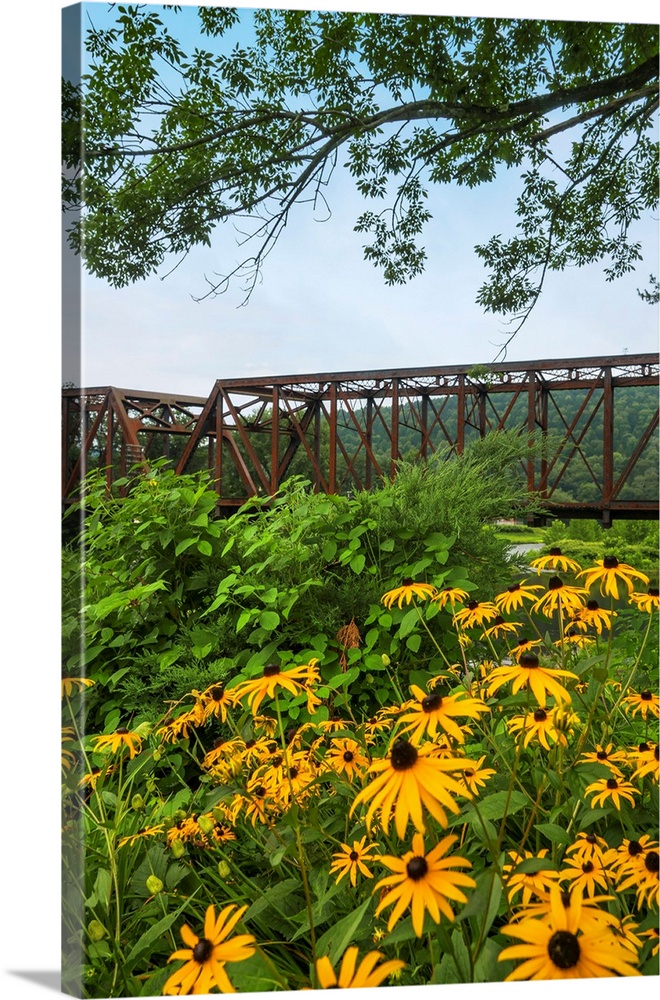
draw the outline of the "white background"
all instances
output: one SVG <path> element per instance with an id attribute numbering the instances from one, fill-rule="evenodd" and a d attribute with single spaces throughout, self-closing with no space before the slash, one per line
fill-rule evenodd
<path id="1" fill-rule="evenodd" d="M 59 272 L 59 67 L 60 3 L 55 0 L 13 0 L 2 8 L 5 27 L 2 67 L 3 208 L 8 217 L 2 266 L 4 350 L 2 370 L 2 518 L 5 559 L 3 567 L 2 752 L 0 875 L 2 911 L 0 990 L 6 1000 L 36 1000 L 58 991 L 59 947 L 59 622 L 58 618 L 60 319 Z M 384 0 L 379 3 L 334 3 L 326 6 L 399 12 L 466 14 L 646 21 L 653 17 L 654 6 L 641 0 L 622 3 L 542 2 L 407 3 Z M 528 984 L 508 984 L 504 987 L 443 987 L 443 996 L 500 998 L 553 998 L 573 992 L 565 984 L 542 983 L 532 989 Z M 631 988 L 637 1000 L 655 995 L 657 979 L 622 983 L 604 980 L 575 987 L 574 996 L 586 990 L 604 1000 Z M 414 996 L 435 996 L 434 988 L 420 988 Z M 391 997 L 407 991 L 392 989 Z"/>

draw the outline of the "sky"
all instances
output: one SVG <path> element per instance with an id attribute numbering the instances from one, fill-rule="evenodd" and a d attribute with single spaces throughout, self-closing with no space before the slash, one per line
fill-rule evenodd
<path id="1" fill-rule="evenodd" d="M 242 258 L 235 225 L 218 226 L 210 248 L 196 248 L 181 263 L 170 257 L 155 275 L 120 290 L 82 270 L 81 299 L 82 340 L 80 359 L 65 354 L 63 380 L 88 386 L 114 385 L 134 389 L 207 395 L 218 378 L 488 362 L 493 360 L 510 332 L 503 318 L 484 312 L 474 299 L 487 274 L 473 247 L 496 233 L 514 235 L 514 205 L 521 186 L 516 172 L 501 171 L 496 182 L 473 189 L 431 185 L 429 204 L 433 217 L 421 239 L 428 253 L 425 272 L 404 285 L 386 286 L 379 270 L 363 259 L 363 237 L 352 230 L 364 204 L 346 171 L 336 170 L 327 193 L 332 215 L 325 219 L 308 205 L 297 206 L 264 267 L 263 278 L 245 306 L 242 285 L 236 280 L 222 296 L 195 302 L 207 290 L 206 277 L 228 271 Z M 636 271 L 615 283 L 606 282 L 600 264 L 549 274 L 541 298 L 506 354 L 509 361 L 646 352 L 656 348 L 658 311 L 641 300 L 636 292 L 658 268 L 658 220 L 647 217 L 636 227 L 646 258 Z M 107 4 L 84 5 L 95 24 L 107 23 Z M 182 37 L 188 39 L 192 18 L 172 18 Z"/>
<path id="2" fill-rule="evenodd" d="M 2 62 L 3 132 L 2 182 L 4 235 L 3 276 L 4 349 L 1 406 L 3 558 L 3 723 L 2 784 L 4 821 L 0 826 L 4 925 L 0 940 L 0 994 L 10 1000 L 45 1000 L 59 991 L 59 629 L 59 410 L 61 389 L 59 143 L 60 1 L 53 0 L 14 1 L 3 8 L 4 49 Z M 160 391 L 209 392 L 216 377 L 242 375 L 240 364 L 251 362 L 267 373 L 324 369 L 322 324 L 328 316 L 332 349 L 340 356 L 331 368 L 355 367 L 355 363 L 408 365 L 487 360 L 500 333 L 494 321 L 474 315 L 469 339 L 454 310 L 460 305 L 449 282 L 437 289 L 448 263 L 430 255 L 427 293 L 419 282 L 401 291 L 398 307 L 354 251 L 349 300 L 346 275 L 337 276 L 338 260 L 310 262 L 316 239 L 295 251 L 283 244 L 279 275 L 269 270 L 258 314 L 253 300 L 253 332 L 247 335 L 247 313 L 225 298 L 193 309 L 186 298 L 200 287 L 198 269 L 181 285 L 177 301 L 155 315 L 147 297 L 119 306 L 104 287 L 86 288 L 87 331 L 85 371 L 97 383 Z M 638 305 L 633 291 L 610 325 L 615 306 L 602 279 L 587 301 L 580 271 L 571 292 L 570 275 L 560 275 L 554 313 L 515 347 L 520 358 L 566 355 L 657 349 L 657 332 L 649 309 L 628 323 L 626 310 Z M 624 10 L 620 0 L 512 0 L 461 2 L 386 0 L 357 3 L 336 1 L 332 7 L 401 12 L 571 17 L 619 20 Z M 449 1000 L 556 1000 L 555 983 L 443 988 Z M 646 21 L 653 6 L 646 0 L 626 0 L 625 15 L 632 20 Z M 598 981 L 598 1000 L 616 1000 L 623 986 L 615 979 Z M 166 331 L 188 340 L 171 359 L 157 335 Z M 648 979 L 634 982 L 635 1000 L 651 1000 L 658 983 Z M 101 356 L 103 314 L 115 316 L 110 328 L 112 351 Z M 480 221 L 474 208 L 465 218 L 455 214 L 450 236 Z M 559 340 L 577 313 L 581 316 L 580 332 Z M 433 997 L 435 990 L 419 988 L 408 1000 Z M 242 352 L 232 356 L 230 347 L 243 337 Z M 386 994 L 396 1000 L 407 991 L 394 988 Z M 278 351 L 283 338 L 291 345 L 286 356 Z M 582 992 L 562 985 L 562 997 Z M 295 281 L 306 262 L 307 281 Z M 91 318 L 99 333 L 91 337 Z"/>

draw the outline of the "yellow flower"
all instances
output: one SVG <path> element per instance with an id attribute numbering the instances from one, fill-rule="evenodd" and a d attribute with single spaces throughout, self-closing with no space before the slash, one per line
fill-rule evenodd
<path id="1" fill-rule="evenodd" d="M 581 570 L 581 566 L 574 560 L 562 554 L 561 549 L 556 547 L 550 549 L 549 554 L 535 559 L 530 562 L 530 567 L 536 569 L 539 576 L 542 570 L 551 569 L 567 572 L 572 572 L 576 574 Z"/>
<path id="2" fill-rule="evenodd" d="M 617 762 L 626 762 L 626 753 L 623 751 L 615 750 L 613 744 L 609 743 L 605 748 L 598 743 L 595 751 L 583 753 L 578 763 L 599 763 L 609 768 L 613 774 L 619 777 L 623 777 L 623 773 L 617 765 Z"/>
<path id="3" fill-rule="evenodd" d="M 484 629 L 484 636 L 488 638 L 499 638 L 508 632 L 515 634 L 518 628 L 522 628 L 522 623 L 516 622 L 508 622 L 499 614 L 488 628 Z"/>
<path id="4" fill-rule="evenodd" d="M 585 585 L 589 590 L 595 582 L 600 581 L 600 594 L 612 596 L 615 600 L 619 600 L 618 579 L 626 586 L 630 596 L 634 590 L 633 578 L 638 579 L 648 585 L 649 579 L 646 575 L 637 571 L 627 564 L 621 562 L 614 556 L 606 556 L 601 560 L 596 560 L 596 566 L 583 571 L 576 575 L 585 577 Z"/>
<path id="5" fill-rule="evenodd" d="M 337 977 L 328 956 L 324 956 L 316 961 L 316 973 L 321 989 L 340 988 L 376 988 L 389 976 L 405 967 L 405 963 L 397 959 L 393 959 L 377 964 L 383 956 L 381 952 L 371 951 L 362 960 L 356 970 L 356 964 L 358 953 L 358 946 L 350 946 L 344 954 L 340 970 Z"/>
<path id="6" fill-rule="evenodd" d="M 451 758 L 440 759 L 430 756 L 433 749 L 432 743 L 417 748 L 404 739 L 397 739 L 388 757 L 377 761 L 370 767 L 369 772 L 377 774 L 358 795 L 351 806 L 350 815 L 364 802 L 370 802 L 366 817 L 368 831 L 375 813 L 379 811 L 381 825 L 387 834 L 392 813 L 398 837 L 402 840 L 410 818 L 418 832 L 424 832 L 423 807 L 445 828 L 448 824 L 446 809 L 456 814 L 460 811 L 451 794 L 466 795 L 465 789 L 445 772 L 465 769 L 473 766 L 473 762 Z"/>
<path id="7" fill-rule="evenodd" d="M 464 629 L 483 624 L 497 617 L 499 613 L 495 604 L 491 602 L 480 602 L 476 600 L 470 600 L 464 609 L 455 613 L 452 620 L 454 625 Z"/>
<path id="8" fill-rule="evenodd" d="M 204 717 L 205 721 L 214 716 L 226 723 L 227 717 L 227 708 L 234 705 L 234 692 L 226 689 L 222 683 L 218 683 L 210 686 L 201 693 L 200 697 L 204 710 Z"/>
<path id="9" fill-rule="evenodd" d="M 331 742 L 331 746 L 325 758 L 325 762 L 331 770 L 338 774 L 347 776 L 350 782 L 356 776 L 361 776 L 365 769 L 369 764 L 369 759 L 364 753 L 360 744 L 353 740 L 333 738 Z"/>
<path id="10" fill-rule="evenodd" d="M 413 929 L 418 937 L 422 936 L 425 910 L 429 912 L 435 922 L 439 924 L 442 912 L 452 922 L 455 914 L 448 900 L 466 903 L 467 899 L 461 888 L 474 888 L 477 884 L 471 877 L 461 872 L 453 872 L 452 868 L 471 867 L 471 863 L 460 857 L 444 857 L 458 838 L 454 835 L 446 836 L 426 854 L 424 848 L 424 837 L 419 833 L 415 833 L 412 840 L 412 849 L 399 858 L 392 856 L 382 856 L 380 862 L 395 873 L 380 880 L 374 888 L 373 893 L 384 887 L 392 887 L 382 898 L 375 912 L 376 916 L 387 906 L 396 903 L 388 919 L 388 931 L 392 929 L 407 908 L 411 906 Z"/>
<path id="11" fill-rule="evenodd" d="M 519 661 L 522 654 L 528 652 L 533 651 L 534 646 L 539 646 L 543 644 L 542 639 L 534 640 L 522 637 L 513 646 L 511 650 L 512 654 L 517 661 Z"/>
<path id="12" fill-rule="evenodd" d="M 462 588 L 449 586 L 441 589 L 432 599 L 432 603 L 437 603 L 441 609 L 445 608 L 447 604 L 451 605 L 453 610 L 455 603 L 464 603 L 469 597 L 469 593 Z"/>
<path id="13" fill-rule="evenodd" d="M 216 919 L 213 905 L 209 906 L 206 912 L 203 938 L 198 938 L 187 925 L 183 925 L 179 933 L 187 947 L 173 952 L 168 961 L 184 959 L 186 963 L 168 979 L 163 989 L 163 995 L 207 994 L 214 985 L 223 993 L 236 992 L 225 971 L 225 964 L 246 960 L 255 953 L 253 935 L 243 934 L 227 939 L 247 909 L 246 905 L 237 909 L 233 903 L 222 910 Z"/>
<path id="14" fill-rule="evenodd" d="M 410 578 L 404 578 L 402 582 L 401 586 L 385 593 L 380 600 L 389 610 L 396 601 L 399 608 L 402 608 L 403 603 L 410 604 L 414 596 L 423 600 L 434 597 L 437 593 L 437 589 L 432 585 L 424 583 L 416 583 Z"/>
<path id="15" fill-rule="evenodd" d="M 590 627 L 595 628 L 598 634 L 602 634 L 603 628 L 611 631 L 612 625 L 612 618 L 617 613 L 601 608 L 597 601 L 593 600 L 588 600 L 586 605 L 577 611 L 573 622 L 582 628 L 581 622 L 586 627 Z"/>
<path id="16" fill-rule="evenodd" d="M 94 751 L 101 752 L 108 748 L 111 753 L 117 753 L 124 747 L 128 747 L 131 760 L 141 751 L 142 739 L 137 733 L 131 732 L 124 727 L 120 727 L 112 734 L 95 737 Z"/>
<path id="17" fill-rule="evenodd" d="M 528 851 L 524 851 L 524 856 L 515 850 L 507 852 L 512 861 L 504 865 L 502 870 L 506 880 L 507 894 L 510 903 L 514 898 L 521 891 L 523 905 L 528 905 L 532 895 L 539 895 L 551 888 L 560 877 L 559 872 L 549 867 L 540 869 L 534 872 L 517 872 L 518 866 L 530 859 L 545 859 L 548 853 L 547 849 L 542 849 L 536 854 Z"/>
<path id="18" fill-rule="evenodd" d="M 551 617 L 556 610 L 574 614 L 583 607 L 582 595 L 588 594 L 588 589 L 565 585 L 560 577 L 554 576 L 548 582 L 548 589 L 545 595 L 535 601 L 531 610 L 535 613 L 540 611 L 547 617 Z"/>
<path id="19" fill-rule="evenodd" d="M 543 590 L 542 585 L 524 585 L 524 580 L 509 586 L 507 590 L 495 596 L 494 602 L 499 609 L 506 613 L 516 610 L 524 605 L 524 601 L 528 600 L 533 602 L 536 598 L 534 591 Z"/>
<path id="20" fill-rule="evenodd" d="M 635 604 L 640 611 L 651 613 L 658 610 L 660 602 L 660 593 L 658 588 L 649 587 L 647 593 L 643 594 L 634 592 L 629 594 L 629 603 Z"/>
<path id="21" fill-rule="evenodd" d="M 594 793 L 591 803 L 591 807 L 604 806 L 607 799 L 611 799 L 617 810 L 621 809 L 621 800 L 626 799 L 634 808 L 635 804 L 634 795 L 640 795 L 639 791 L 629 782 L 612 777 L 605 779 L 600 779 L 591 783 L 585 790 L 585 795 Z"/>
<path id="22" fill-rule="evenodd" d="M 595 855 L 589 859 L 577 856 L 566 860 L 566 865 L 561 872 L 561 881 L 570 881 L 572 887 L 578 886 L 581 890 L 586 889 L 588 895 L 593 898 L 597 887 L 607 890 L 609 886 L 608 872 L 600 860 Z"/>
<path id="23" fill-rule="evenodd" d="M 565 735 L 556 728 L 554 712 L 539 707 L 535 710 L 526 714 L 510 718 L 507 723 L 510 732 L 519 732 L 524 730 L 524 746 L 526 747 L 536 738 L 548 752 L 551 748 L 548 741 L 566 746 L 567 742 Z"/>
<path id="24" fill-rule="evenodd" d="M 86 687 L 93 686 L 96 682 L 89 678 L 83 678 L 63 677 L 61 682 L 62 692 L 62 697 L 70 697 L 74 694 L 82 690 Z"/>
<path id="25" fill-rule="evenodd" d="M 366 836 L 363 836 L 359 841 L 355 840 L 352 847 L 345 843 L 341 845 L 341 850 L 333 854 L 333 862 L 330 868 L 330 873 L 340 872 L 335 880 L 337 884 L 349 873 L 351 885 L 356 886 L 358 870 L 365 878 L 373 878 L 372 874 L 366 866 L 367 863 L 372 863 L 379 857 L 370 853 L 375 850 L 374 846 L 365 847 Z"/>
<path id="26" fill-rule="evenodd" d="M 504 981 L 584 978 L 641 975 L 631 962 L 636 961 L 629 948 L 622 944 L 612 930 L 591 919 L 584 921 L 581 891 L 578 887 L 572 891 L 568 908 L 563 905 L 560 888 L 554 885 L 550 890 L 550 913 L 544 919 L 524 918 L 503 927 L 501 932 L 523 942 L 506 948 L 498 955 L 498 960 L 524 959 Z"/>
<path id="27" fill-rule="evenodd" d="M 648 690 L 645 690 L 638 694 L 630 695 L 623 699 L 624 704 L 630 705 L 630 713 L 634 716 L 639 712 L 645 720 L 649 712 L 659 718 L 660 702 L 657 695 Z"/>
<path id="28" fill-rule="evenodd" d="M 657 784 L 659 777 L 659 754 L 658 743 L 654 747 L 650 746 L 644 751 L 637 751 L 628 755 L 632 760 L 639 762 L 635 770 L 632 775 L 632 779 L 639 779 L 649 775 Z"/>
<path id="29" fill-rule="evenodd" d="M 461 779 L 469 790 L 475 795 L 478 794 L 480 787 L 484 787 L 486 783 L 491 777 L 497 773 L 494 769 L 482 767 L 487 755 L 483 755 L 479 760 L 474 767 L 470 767 L 463 772 Z"/>
<path id="30" fill-rule="evenodd" d="M 561 685 L 557 678 L 564 677 L 578 680 L 577 675 L 569 671 L 544 667 L 540 665 L 537 655 L 533 652 L 525 652 L 520 655 L 518 663 L 499 667 L 492 671 L 488 679 L 488 691 L 489 697 L 505 684 L 512 680 L 512 694 L 516 693 L 522 688 L 530 688 L 541 707 L 545 709 L 546 701 L 546 693 L 552 696 L 559 702 L 571 702 L 571 697 L 567 690 Z"/>
<path id="31" fill-rule="evenodd" d="M 313 659 L 307 664 L 293 667 L 287 670 L 282 670 L 278 664 L 270 664 L 264 667 L 262 676 L 254 679 L 243 681 L 230 690 L 231 695 L 234 701 L 239 701 L 248 696 L 248 705 L 252 712 L 253 716 L 257 715 L 261 703 L 265 697 L 275 697 L 278 688 L 284 689 L 295 695 L 306 693 L 308 698 L 308 708 L 312 713 L 314 704 L 320 704 L 320 700 L 314 696 L 308 686 L 320 679 L 316 667 L 317 659 Z"/>
<path id="32" fill-rule="evenodd" d="M 415 685 L 411 685 L 410 689 L 417 699 L 406 713 L 400 716 L 399 722 L 404 724 L 401 733 L 411 733 L 410 742 L 417 746 L 424 735 L 435 738 L 439 727 L 460 743 L 464 742 L 463 732 L 454 720 L 457 716 L 478 719 L 480 714 L 491 711 L 483 701 L 465 696 L 461 693 L 442 696 L 436 691 L 428 694 Z"/>

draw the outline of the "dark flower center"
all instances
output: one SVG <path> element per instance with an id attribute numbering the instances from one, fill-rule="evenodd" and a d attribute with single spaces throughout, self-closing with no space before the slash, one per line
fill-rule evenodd
<path id="1" fill-rule="evenodd" d="M 479 607 L 479 602 L 475 600 L 470 600 L 466 606 L 469 610 L 474 610 Z"/>
<path id="2" fill-rule="evenodd" d="M 574 967 L 578 962 L 580 958 L 580 946 L 577 938 L 572 932 L 560 930 L 554 933 L 550 939 L 547 946 L 548 954 L 551 960 L 556 967 L 562 969 L 569 969 Z"/>
<path id="3" fill-rule="evenodd" d="M 418 756 L 417 749 L 404 739 L 398 739 L 391 750 L 390 760 L 393 768 L 398 771 L 408 770 L 413 767 L 417 760 Z"/>
<path id="4" fill-rule="evenodd" d="M 647 592 L 648 596 L 656 597 L 660 596 L 660 591 L 656 588 L 649 587 Z"/>
<path id="5" fill-rule="evenodd" d="M 640 752 L 645 752 L 649 750 L 650 749 L 649 745 L 645 742 L 641 742 L 638 746 L 639 753 Z"/>
<path id="6" fill-rule="evenodd" d="M 408 877 L 414 881 L 418 881 L 424 877 L 428 870 L 428 865 L 425 857 L 419 856 L 414 856 L 407 864 L 406 869 Z"/>
<path id="7" fill-rule="evenodd" d="M 589 600 L 586 605 L 587 609 L 591 611 L 595 611 L 599 610 L 600 606 L 596 600 Z"/>
<path id="8" fill-rule="evenodd" d="M 593 845 L 597 843 L 597 839 L 596 835 L 592 834 L 588 834 L 585 839 L 589 844 Z"/>
<path id="9" fill-rule="evenodd" d="M 211 696 L 214 701 L 221 701 L 223 697 L 224 693 L 224 687 L 221 685 L 217 685 L 212 687 L 210 691 Z"/>
<path id="10" fill-rule="evenodd" d="M 504 619 L 502 616 L 498 615 L 493 621 L 491 628 L 492 627 L 498 626 L 504 624 Z"/>
<path id="11" fill-rule="evenodd" d="M 643 849 L 641 845 L 638 841 L 630 841 L 628 847 L 628 851 L 630 856 L 635 856 L 643 852 Z"/>
<path id="12" fill-rule="evenodd" d="M 128 732 L 130 731 L 126 728 L 124 727 L 120 727 L 116 729 L 115 734 L 119 734 L 122 735 L 130 733 Z"/>
<path id="13" fill-rule="evenodd" d="M 605 556 L 603 560 L 603 567 L 606 569 L 616 569 L 619 565 L 619 561 L 617 557 L 613 556 Z"/>
<path id="14" fill-rule="evenodd" d="M 298 776 L 299 770 L 297 767 L 291 767 L 289 770 L 289 778 L 294 779 Z"/>
<path id="15" fill-rule="evenodd" d="M 606 783 L 609 790 L 613 790 L 617 788 L 618 788 L 618 783 L 616 779 L 614 778 L 609 778 Z"/>
<path id="16" fill-rule="evenodd" d="M 654 753 L 655 759 L 658 760 L 660 759 L 659 748 L 657 744 L 654 751 Z"/>
<path id="17" fill-rule="evenodd" d="M 354 851 L 351 851 L 349 857 L 352 862 L 354 862 L 358 860 L 359 856 L 358 852 Z"/>
<path id="18" fill-rule="evenodd" d="M 193 950 L 193 959 L 201 965 L 205 963 L 211 956 L 213 949 L 213 945 L 207 938 L 203 938 L 198 941 Z"/>
<path id="19" fill-rule="evenodd" d="M 659 856 L 658 851 L 650 851 L 646 853 L 645 862 L 645 866 L 648 871 L 657 874 L 659 870 Z"/>
<path id="20" fill-rule="evenodd" d="M 221 747 L 225 742 L 225 738 L 219 738 L 214 741 L 213 749 L 217 749 Z"/>
<path id="21" fill-rule="evenodd" d="M 352 751 L 346 750 L 343 754 L 343 760 L 348 763 L 348 762 L 352 762 L 354 759 L 354 755 Z"/>
<path id="22" fill-rule="evenodd" d="M 412 586 L 414 582 L 412 578 L 408 577 L 402 579 L 402 586 L 404 587 L 408 587 Z"/>
<path id="23" fill-rule="evenodd" d="M 268 677 L 276 675 L 280 673 L 280 666 L 277 664 L 267 664 L 263 669 L 263 676 Z"/>
<path id="24" fill-rule="evenodd" d="M 555 576 L 549 579 L 548 586 L 549 590 L 554 590 L 561 589 L 564 585 L 560 577 Z"/>
<path id="25" fill-rule="evenodd" d="M 266 794 L 266 788 L 261 785 L 254 789 L 255 796 L 259 798 L 263 798 Z"/>
<path id="26" fill-rule="evenodd" d="M 589 873 L 593 871 L 594 867 L 593 863 L 591 861 L 587 861 L 582 864 L 582 870 L 585 874 Z"/>
<path id="27" fill-rule="evenodd" d="M 647 690 L 641 693 L 640 698 L 645 701 L 651 701 L 653 696 L 651 692 Z"/>
<path id="28" fill-rule="evenodd" d="M 522 652 L 519 661 L 519 666 L 526 668 L 534 668 L 539 666 L 538 656 L 532 651 Z"/>
<path id="29" fill-rule="evenodd" d="M 598 760 L 605 760 L 608 758 L 608 754 L 604 751 L 598 751 L 596 754 Z"/>
<path id="30" fill-rule="evenodd" d="M 466 777 L 473 777 L 475 773 L 473 769 L 465 769 L 464 773 Z"/>
<path id="31" fill-rule="evenodd" d="M 272 766 L 275 767 L 280 767 L 283 761 L 282 755 L 278 755 L 272 758 Z"/>
<path id="32" fill-rule="evenodd" d="M 560 556 L 562 555 L 562 551 L 559 547 L 554 547 L 549 550 L 549 555 L 554 556 Z"/>
<path id="33" fill-rule="evenodd" d="M 426 713 L 429 713 L 437 710 L 441 707 L 443 699 L 441 695 L 437 693 L 433 693 L 424 697 L 421 703 L 422 710 Z"/>
<path id="34" fill-rule="evenodd" d="M 520 589 L 520 583 L 516 583 L 509 586 L 507 590 L 511 593 L 514 593 Z"/>
<path id="35" fill-rule="evenodd" d="M 256 742 L 254 739 L 249 739 L 245 744 L 245 748 L 248 749 L 253 748 Z"/>
<path id="36" fill-rule="evenodd" d="M 534 715 L 534 719 L 537 723 L 545 721 L 547 718 L 547 714 L 544 709 L 538 708 L 540 709 L 535 710 Z"/>

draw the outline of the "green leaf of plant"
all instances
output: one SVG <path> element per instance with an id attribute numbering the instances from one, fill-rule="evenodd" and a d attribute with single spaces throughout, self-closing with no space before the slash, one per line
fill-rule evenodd
<path id="1" fill-rule="evenodd" d="M 369 896 L 358 908 L 338 922 L 321 936 L 317 943 L 316 952 L 319 957 L 329 955 L 331 963 L 335 964 L 348 945 L 365 937 L 369 930 L 368 923 L 362 922 L 371 904 L 371 899 Z M 358 930 L 363 930 L 365 934 L 359 935 Z"/>
<path id="2" fill-rule="evenodd" d="M 152 950 L 155 944 L 169 929 L 189 903 L 186 899 L 179 908 L 162 918 L 144 932 L 133 947 L 124 962 L 124 968 L 126 972 L 130 972 L 141 957 Z"/>
<path id="3" fill-rule="evenodd" d="M 547 838 L 552 843 L 570 844 L 572 840 L 571 836 L 560 826 L 554 823 L 538 823 L 534 828 Z"/>
<path id="4" fill-rule="evenodd" d="M 279 626 L 280 622 L 280 617 L 278 613 L 273 611 L 262 611 L 259 616 L 259 622 L 261 627 L 266 631 L 271 632 Z"/>

